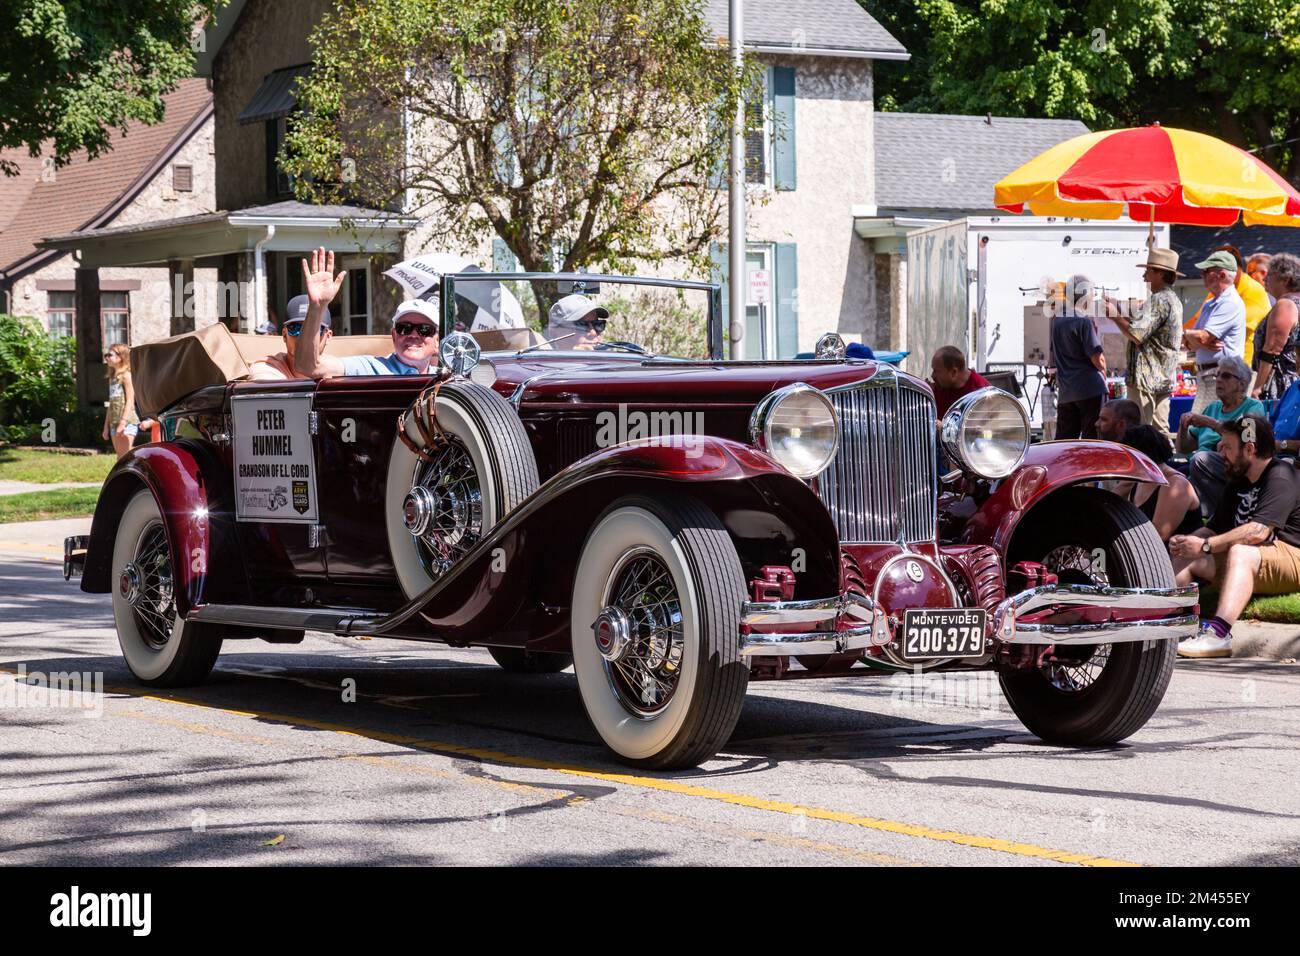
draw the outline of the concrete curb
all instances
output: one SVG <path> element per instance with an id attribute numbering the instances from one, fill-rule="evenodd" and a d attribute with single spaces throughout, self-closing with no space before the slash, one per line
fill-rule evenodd
<path id="1" fill-rule="evenodd" d="M 1300 660 L 1300 625 L 1271 623 L 1255 621 L 1239 621 L 1233 629 L 1232 658 L 1261 658 L 1278 660 L 1285 659 Z"/>

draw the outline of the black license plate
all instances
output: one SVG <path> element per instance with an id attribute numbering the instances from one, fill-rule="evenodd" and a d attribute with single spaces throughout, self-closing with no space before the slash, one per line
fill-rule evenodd
<path id="1" fill-rule="evenodd" d="M 937 659 L 982 657 L 984 653 L 986 611 L 982 609 L 922 609 L 905 611 L 902 645 L 902 657 L 906 660 L 920 661 Z"/>

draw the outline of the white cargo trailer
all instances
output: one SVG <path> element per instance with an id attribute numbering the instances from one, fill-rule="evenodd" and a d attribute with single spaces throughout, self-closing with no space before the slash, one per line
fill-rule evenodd
<path id="1" fill-rule="evenodd" d="M 994 216 L 962 218 L 912 231 L 907 236 L 907 310 L 897 348 L 909 350 L 904 369 L 928 378 L 930 357 L 936 348 L 950 344 L 962 347 L 977 369 L 1013 370 L 1034 424 L 1041 424 L 1042 397 L 1052 299 L 1074 275 L 1086 276 L 1105 294 L 1119 300 L 1144 298 L 1147 293 L 1139 266 L 1146 260 L 1148 226 L 1126 221 L 1107 222 L 1039 217 Z M 1110 367 L 1118 371 L 1123 365 L 1123 337 L 1109 320 L 1098 319 Z M 1168 248 L 1168 225 L 1155 225 L 1155 244 Z"/>

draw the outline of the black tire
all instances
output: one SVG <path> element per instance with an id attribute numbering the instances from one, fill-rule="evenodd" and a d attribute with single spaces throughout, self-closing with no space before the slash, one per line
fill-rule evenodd
<path id="1" fill-rule="evenodd" d="M 151 687 L 182 687 L 202 683 L 209 675 L 220 652 L 225 631 L 219 626 L 187 621 L 177 614 L 170 584 L 175 565 L 158 506 L 149 490 L 141 490 L 131 498 L 119 519 L 112 558 L 112 604 L 118 639 L 126 664 L 137 681 Z M 138 587 L 124 587 L 123 580 L 129 568 Z M 144 600 L 133 603 L 128 594 L 143 594 Z M 169 583 L 159 588 L 164 576 Z"/>
<path id="2" fill-rule="evenodd" d="M 596 521 L 584 544 L 575 579 L 571 624 L 574 664 L 585 710 L 595 731 L 619 760 L 636 767 L 661 770 L 693 767 L 715 755 L 731 736 L 742 709 L 750 669 L 739 653 L 739 619 L 745 592 L 743 572 L 735 546 L 718 517 L 696 498 L 676 494 L 670 501 L 629 496 L 613 503 Z M 679 652 L 670 688 L 661 707 L 640 712 L 621 690 L 620 665 L 607 664 L 599 650 L 591 625 L 608 601 L 617 601 L 622 574 L 633 574 L 631 561 L 657 562 L 668 575 L 659 579 L 677 602 L 660 596 L 658 605 L 670 620 L 675 606 L 681 628 L 652 630 L 652 637 L 632 645 L 644 648 L 665 634 L 680 634 L 680 643 L 665 642 Z M 627 600 L 646 608 L 648 586 Z"/>
<path id="3" fill-rule="evenodd" d="M 536 461 L 530 441 L 514 407 L 491 389 L 469 381 L 457 381 L 443 385 L 436 400 L 439 425 L 460 444 L 472 458 L 482 506 L 480 535 L 485 533 L 531 495 L 539 485 Z M 428 566 L 422 547 L 407 529 L 403 519 L 403 503 L 423 463 L 399 439 L 395 437 L 387 475 L 385 514 L 390 550 L 397 576 L 405 594 L 411 599 L 424 591 L 437 579 Z M 408 414 L 407 433 L 418 444 L 420 440 Z"/>
<path id="4" fill-rule="evenodd" d="M 549 674 L 561 672 L 572 664 L 572 658 L 570 654 L 531 651 L 521 648 L 490 646 L 489 652 L 498 665 L 507 672 L 526 674 Z"/>
<path id="5" fill-rule="evenodd" d="M 999 680 L 1010 706 L 1027 728 L 1044 741 L 1074 746 L 1105 746 L 1123 740 L 1144 726 L 1160 704 L 1170 681 L 1176 655 L 1177 641 L 1123 642 L 1112 645 L 1099 674 L 1080 690 L 1058 689 L 1040 667 L 1016 668 L 999 661 Z M 1105 572 L 1111 585 L 1134 587 L 1174 587 L 1175 581 L 1169 556 L 1153 525 L 1135 506 L 1111 494 L 1095 489 L 1066 489 L 1054 494 L 1041 514 L 1029 516 L 1030 524 L 1017 530 L 1011 564 L 1021 560 L 1040 560 L 1055 548 L 1074 545 L 1091 553 L 1100 547 L 1106 556 Z"/>

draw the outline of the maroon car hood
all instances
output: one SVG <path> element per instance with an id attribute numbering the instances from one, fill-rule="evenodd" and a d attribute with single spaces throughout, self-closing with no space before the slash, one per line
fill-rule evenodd
<path id="1" fill-rule="evenodd" d="M 576 401 L 616 402 L 721 402 L 754 403 L 775 389 L 800 381 L 824 389 L 867 381 L 888 365 L 869 361 L 842 362 L 813 360 L 781 362 L 686 362 L 624 358 L 553 356 L 524 356 L 492 355 L 498 374 L 497 390 L 512 393 L 523 382 L 522 403 L 568 403 Z M 905 376 L 920 386 L 920 380 Z"/>

